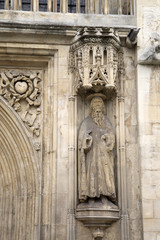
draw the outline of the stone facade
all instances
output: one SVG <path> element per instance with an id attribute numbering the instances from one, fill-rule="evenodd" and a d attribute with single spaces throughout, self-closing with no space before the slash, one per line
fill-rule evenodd
<path id="1" fill-rule="evenodd" d="M 135 16 L 110 15 L 91 15 L 31 12 L 0 10 L 0 177 L 0 214 L 2 220 L 0 224 L 0 240 L 80 240 L 84 239 L 123 240 L 160 240 L 160 177 L 159 151 L 160 139 L 159 135 L 160 127 L 160 81 L 160 3 L 156 0 L 152 1 L 142 0 L 137 2 Z M 83 173 L 83 169 L 79 168 L 78 140 L 80 125 L 90 114 L 90 100 L 93 96 L 103 99 L 104 105 L 104 111 L 108 118 L 107 123 L 111 123 L 115 140 L 112 148 L 106 154 L 104 148 L 99 152 L 100 142 L 96 139 L 98 161 L 104 158 L 114 162 L 111 175 L 115 195 L 113 199 L 108 193 L 101 193 L 108 201 L 101 202 L 101 195 L 87 195 L 88 201 L 81 202 L 79 182 L 85 180 L 78 176 Z M 141 28 L 136 40 L 132 41 L 127 37 L 131 29 Z M 88 184 L 99 178 L 97 170 L 92 168 Z M 92 137 L 90 127 L 94 123 L 87 125 L 87 136 Z M 109 137 L 105 132 L 105 144 Z M 98 132 L 103 131 L 104 127 L 98 128 Z M 111 2 L 115 6 L 115 1 Z"/>
<path id="2" fill-rule="evenodd" d="M 158 49 L 156 51 L 156 43 L 159 47 L 159 36 L 160 30 L 159 26 L 160 16 L 159 12 L 160 8 L 160 3 L 156 1 L 153 1 L 152 4 L 144 1 L 138 7 L 138 13 L 141 13 L 141 17 L 139 14 L 138 24 L 142 29 L 139 35 L 137 48 L 138 48 L 137 60 L 139 63 L 137 69 L 138 116 L 139 128 L 139 139 L 140 153 L 141 177 L 142 199 L 143 229 L 144 235 L 144 240 L 151 239 L 159 239 L 160 229 L 159 200 L 159 188 L 160 190 L 159 181 L 159 134 L 159 85 L 160 71 L 159 66 L 160 62 L 159 59 L 160 55 Z M 141 61 L 145 53 L 146 57 L 145 61 Z"/>

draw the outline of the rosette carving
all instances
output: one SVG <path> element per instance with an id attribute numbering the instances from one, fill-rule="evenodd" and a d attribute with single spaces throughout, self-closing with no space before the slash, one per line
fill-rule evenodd
<path id="1" fill-rule="evenodd" d="M 40 134 L 40 127 L 39 116 L 41 112 L 41 72 L 39 71 L 25 71 L 27 70 L 22 71 L 16 70 L 4 70 L 0 71 L 0 95 L 4 97 L 8 102 L 20 116 L 24 123 L 27 128 L 32 135 L 38 137 Z"/>

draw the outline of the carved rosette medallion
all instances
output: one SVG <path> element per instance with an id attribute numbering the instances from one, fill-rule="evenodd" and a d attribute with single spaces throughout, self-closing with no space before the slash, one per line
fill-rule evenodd
<path id="1" fill-rule="evenodd" d="M 37 140 L 40 135 L 40 116 L 39 116 L 41 112 L 41 82 L 42 78 L 41 75 L 41 71 L 14 70 L 1 70 L 0 73 L 0 95 L 4 97 L 4 99 L 8 101 L 9 105 L 14 108 L 14 110 L 18 113 L 25 125 L 32 137 L 36 138 Z M 38 150 L 40 147 L 39 145 Z"/>
<path id="2" fill-rule="evenodd" d="M 81 95 L 87 95 L 93 93 L 99 92 L 105 94 L 108 99 L 112 97 L 117 93 L 118 87 L 119 69 L 121 64 L 120 61 L 120 54 L 121 50 L 119 37 L 117 33 L 113 29 L 109 28 L 84 28 L 79 30 L 71 46 L 70 51 L 70 69 L 72 73 L 74 68 L 74 77 L 75 81 L 74 88 L 75 86 L 75 91 Z"/>

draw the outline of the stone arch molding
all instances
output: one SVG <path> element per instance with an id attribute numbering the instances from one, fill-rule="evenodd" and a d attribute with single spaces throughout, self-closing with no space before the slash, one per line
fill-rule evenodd
<path id="1" fill-rule="evenodd" d="M 26 240 L 39 239 L 40 226 L 40 181 L 39 166 L 36 155 L 33 148 L 31 140 L 29 138 L 21 120 L 18 115 L 14 111 L 5 101 L 1 96 L 0 98 L 0 216 L 1 220 L 0 225 L 0 239 L 5 240 L 19 240 L 21 239 Z"/>

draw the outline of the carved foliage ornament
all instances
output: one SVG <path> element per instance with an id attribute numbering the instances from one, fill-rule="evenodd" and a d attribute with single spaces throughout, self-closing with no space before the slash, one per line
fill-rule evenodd
<path id="1" fill-rule="evenodd" d="M 39 137 L 40 133 L 40 125 L 38 117 L 41 112 L 41 107 L 40 109 L 41 101 L 41 72 L 39 71 L 32 71 L 22 70 L 24 71 L 16 70 L 1 70 L 0 73 L 0 95 L 4 97 L 8 102 L 20 116 L 25 125 L 29 131 L 33 136 Z"/>

